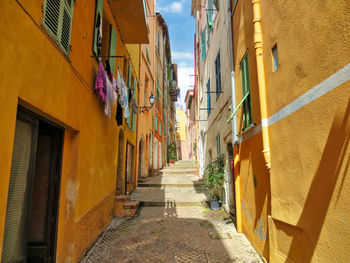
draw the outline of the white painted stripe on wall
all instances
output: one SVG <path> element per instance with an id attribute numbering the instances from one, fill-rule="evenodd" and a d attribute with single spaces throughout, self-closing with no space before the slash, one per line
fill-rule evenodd
<path id="1" fill-rule="evenodd" d="M 268 119 L 262 119 L 262 124 L 257 126 L 251 131 L 245 134 L 239 139 L 239 143 L 244 141 L 255 135 L 261 131 L 261 127 L 267 127 L 277 122 L 312 102 L 348 81 L 350 80 L 350 63 L 332 75 L 305 93 L 283 108 L 269 117 Z"/>

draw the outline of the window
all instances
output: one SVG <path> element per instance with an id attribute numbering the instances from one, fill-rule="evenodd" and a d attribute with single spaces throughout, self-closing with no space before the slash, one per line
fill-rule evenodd
<path id="1" fill-rule="evenodd" d="M 135 131 L 136 127 L 136 117 L 137 115 L 134 110 L 136 101 L 138 101 L 138 93 L 137 82 L 136 78 L 134 78 L 133 82 L 134 84 L 133 91 L 134 95 L 133 93 L 134 98 L 133 96 L 132 109 L 132 131 Z"/>
<path id="2" fill-rule="evenodd" d="M 71 34 L 73 15 L 73 1 L 44 0 L 44 9 L 43 20 L 42 22 L 43 26 L 50 35 L 56 42 L 63 52 L 68 55 L 70 51 L 70 44 Z"/>
<path id="3" fill-rule="evenodd" d="M 155 117 L 155 131 L 157 131 L 158 119 L 156 114 Z"/>
<path id="4" fill-rule="evenodd" d="M 93 44 L 93 53 L 98 56 L 99 54 L 100 56 L 101 48 L 101 39 L 99 38 L 100 34 L 100 29 L 99 31 L 102 22 L 103 12 L 103 0 L 96 0 L 95 19 L 94 27 Z"/>
<path id="5" fill-rule="evenodd" d="M 207 18 L 207 22 L 208 32 L 210 32 L 212 28 L 213 24 L 213 0 L 208 0 L 208 5 Z"/>
<path id="6" fill-rule="evenodd" d="M 159 53 L 160 51 L 160 34 L 158 30 L 157 35 L 157 46 Z"/>
<path id="7" fill-rule="evenodd" d="M 251 104 L 250 83 L 249 71 L 248 58 L 248 51 L 247 51 L 244 56 L 240 64 L 241 71 L 242 91 L 242 97 L 243 97 L 249 93 L 247 97 L 244 101 L 242 106 L 243 112 L 243 130 L 249 128 L 252 122 L 252 113 Z"/>
<path id="8" fill-rule="evenodd" d="M 222 91 L 221 86 L 221 76 L 220 59 L 220 51 L 219 51 L 215 61 L 216 80 L 216 98 L 217 100 Z"/>
<path id="9" fill-rule="evenodd" d="M 203 29 L 201 33 L 201 61 L 203 61 L 205 59 L 206 55 L 206 29 Z"/>
<path id="10" fill-rule="evenodd" d="M 209 78 L 206 85 L 207 87 L 207 110 L 208 116 L 210 115 L 211 111 L 211 100 L 210 85 L 210 80 Z"/>
<path id="11" fill-rule="evenodd" d="M 216 137 L 217 151 L 217 155 L 218 157 L 221 153 L 221 145 L 220 138 L 220 134 L 217 136 Z"/>
<path id="12" fill-rule="evenodd" d="M 277 44 L 276 43 L 272 49 L 273 66 L 273 71 L 276 71 L 277 70 L 279 65 L 278 54 Z"/>
<path id="13" fill-rule="evenodd" d="M 112 56 L 116 56 L 116 39 L 117 35 L 115 30 L 114 29 L 112 25 L 111 27 L 110 36 L 110 40 L 109 55 Z M 109 59 L 111 70 L 114 76 L 115 76 L 115 68 L 116 58 L 114 57 L 109 58 Z"/>
<path id="14" fill-rule="evenodd" d="M 159 79 L 157 76 L 156 83 L 156 97 L 158 101 L 159 99 Z"/>

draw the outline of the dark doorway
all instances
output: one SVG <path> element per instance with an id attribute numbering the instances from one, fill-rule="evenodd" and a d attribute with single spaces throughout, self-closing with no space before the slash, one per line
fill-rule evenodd
<path id="1" fill-rule="evenodd" d="M 54 125 L 43 119 L 25 111 L 19 109 L 16 124 L 15 135 L 8 197 L 3 250 L 2 258 L 2 262 L 54 262 L 56 245 L 58 210 L 58 202 L 60 182 L 62 149 L 63 139 L 63 129 Z"/>
<path id="2" fill-rule="evenodd" d="M 124 134 L 123 130 L 120 130 L 119 134 L 118 147 L 118 163 L 117 174 L 116 193 L 117 195 L 124 194 L 125 194 L 125 187 L 124 168 Z"/>

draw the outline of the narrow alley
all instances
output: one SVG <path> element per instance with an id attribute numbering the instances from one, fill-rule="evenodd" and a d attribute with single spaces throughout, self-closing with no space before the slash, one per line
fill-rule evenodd
<path id="1" fill-rule="evenodd" d="M 214 211 L 205 206 L 207 198 L 203 190 L 203 182 L 198 179 L 195 161 L 179 161 L 161 170 L 161 175 L 148 178 L 139 182 L 139 186 L 133 195 L 131 199 L 141 200 L 141 206 L 135 216 L 130 218 L 116 218 L 82 259 L 81 263 L 94 262 L 131 262 L 135 263 L 150 262 L 173 262 L 248 263 L 262 263 L 260 256 L 251 246 L 245 236 L 236 232 L 235 227 L 230 216 L 224 210 Z"/>
<path id="2" fill-rule="evenodd" d="M 0 84 L 0 263 L 101 263 L 183 263 L 350 263 L 350 0 L 52 0 L 0 0 Z"/>

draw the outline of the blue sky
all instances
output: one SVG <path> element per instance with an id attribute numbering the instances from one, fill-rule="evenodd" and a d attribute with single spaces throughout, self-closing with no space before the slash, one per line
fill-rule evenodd
<path id="1" fill-rule="evenodd" d="M 194 38 L 195 28 L 194 19 L 191 15 L 191 0 L 156 0 L 156 11 L 160 11 L 168 25 L 170 38 L 172 57 L 173 62 L 177 63 L 178 67 L 178 85 L 181 91 L 181 98 L 178 100 L 182 105 L 185 98 L 186 91 L 188 90 L 193 83 L 194 78 L 190 76 L 194 74 Z"/>

